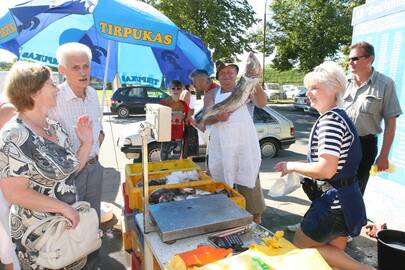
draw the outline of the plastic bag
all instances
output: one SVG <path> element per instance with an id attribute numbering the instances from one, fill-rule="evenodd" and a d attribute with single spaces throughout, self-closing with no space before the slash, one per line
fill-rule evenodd
<path id="1" fill-rule="evenodd" d="M 302 176 L 296 173 L 291 173 L 286 176 L 277 178 L 272 186 L 270 186 L 268 194 L 272 197 L 279 197 L 284 196 L 294 191 L 300 187 L 301 185 L 300 180 Z"/>

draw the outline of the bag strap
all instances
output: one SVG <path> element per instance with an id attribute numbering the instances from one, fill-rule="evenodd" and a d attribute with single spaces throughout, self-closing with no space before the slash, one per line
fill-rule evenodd
<path id="1" fill-rule="evenodd" d="M 62 216 L 50 216 L 37 222 L 30 226 L 28 228 L 23 235 L 21 242 L 22 245 L 28 249 L 35 249 L 34 247 L 43 237 L 55 224 L 60 222 L 63 221 L 68 221 Z M 46 227 L 45 234 L 39 237 L 40 238 L 33 242 L 35 243 L 30 243 L 27 241 L 29 236 L 36 230 L 40 227 L 45 225 L 45 224 L 49 223 Z"/>
<path id="2" fill-rule="evenodd" d="M 58 216 L 51 216 L 41 220 L 30 226 L 28 228 L 23 235 L 21 242 L 22 245 L 28 249 L 34 249 L 38 250 L 42 248 L 48 240 L 53 232 L 52 228 L 58 226 L 56 229 L 58 233 L 62 233 L 62 228 L 68 224 L 72 222 L 63 216 L 56 215 Z M 31 243 L 27 241 L 29 236 L 36 230 L 40 227 L 46 225 L 44 224 L 48 223 L 44 234 L 40 236 L 37 240 Z M 71 205 L 74 208 L 79 211 L 87 210 L 90 209 L 90 203 L 83 201 L 78 201 Z"/>

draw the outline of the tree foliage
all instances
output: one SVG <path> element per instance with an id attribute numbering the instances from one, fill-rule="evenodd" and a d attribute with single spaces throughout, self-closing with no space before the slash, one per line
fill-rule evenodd
<path id="1" fill-rule="evenodd" d="M 213 57 L 215 60 L 222 58 L 235 59 L 237 55 L 242 53 L 246 50 L 251 50 L 249 36 L 246 34 L 248 29 L 254 25 L 257 21 L 254 17 L 254 13 L 253 9 L 246 0 L 161 0 L 155 2 L 154 6 L 172 20 L 175 24 L 199 37 L 204 41 L 205 45 L 214 51 Z M 150 0 L 146 2 L 152 3 L 156 1 Z"/>
<path id="2" fill-rule="evenodd" d="M 0 62 L 0 71 L 8 71 L 14 63 L 15 61 L 11 62 Z"/>
<path id="3" fill-rule="evenodd" d="M 352 32 L 351 22 L 352 10 L 354 7 L 364 3 L 366 0 L 273 0 L 270 6 L 273 12 L 273 22 L 271 40 L 276 49 L 275 59 L 273 61 L 275 67 L 280 70 L 285 70 L 290 69 L 295 66 L 299 66 L 302 70 L 307 71 L 318 65 L 327 58 L 334 59 L 339 51 L 350 45 Z"/>

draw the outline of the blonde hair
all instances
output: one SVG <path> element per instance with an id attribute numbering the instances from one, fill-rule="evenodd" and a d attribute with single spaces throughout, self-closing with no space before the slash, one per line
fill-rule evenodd
<path id="1" fill-rule="evenodd" d="M 340 107 L 342 104 L 342 98 L 345 92 L 347 80 L 345 75 L 341 66 L 336 63 L 332 61 L 326 61 L 319 65 L 320 66 L 315 67 L 313 71 L 306 74 L 304 78 L 304 85 L 308 88 L 310 83 L 313 82 L 321 84 L 326 88 L 330 90 L 335 90 L 337 93 L 336 97 L 337 99 L 337 103 Z"/>
<path id="2" fill-rule="evenodd" d="M 68 57 L 74 55 L 86 55 L 90 64 L 92 57 L 92 53 L 89 47 L 83 44 L 75 42 L 69 42 L 59 46 L 56 52 L 56 56 L 58 63 L 64 67 L 66 67 Z"/>
<path id="3" fill-rule="evenodd" d="M 26 62 L 18 61 L 12 66 L 6 79 L 5 85 L 5 89 L 6 95 L 10 103 L 13 104 L 17 111 L 20 112 L 27 110 L 31 110 L 34 105 L 34 101 L 31 96 L 38 92 L 44 85 L 46 81 L 50 78 L 51 74 L 51 70 L 47 67 L 43 65 L 35 63 Z"/>

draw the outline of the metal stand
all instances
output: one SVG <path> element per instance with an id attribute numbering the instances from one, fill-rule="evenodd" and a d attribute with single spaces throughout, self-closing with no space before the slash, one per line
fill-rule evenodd
<path id="1" fill-rule="evenodd" d="M 139 133 L 142 139 L 142 164 L 143 194 L 143 198 L 144 220 L 144 234 L 151 232 L 151 226 L 152 226 L 150 218 L 149 207 L 149 188 L 148 165 L 148 139 L 151 133 L 151 124 L 147 122 L 143 122 L 140 126 Z"/>

